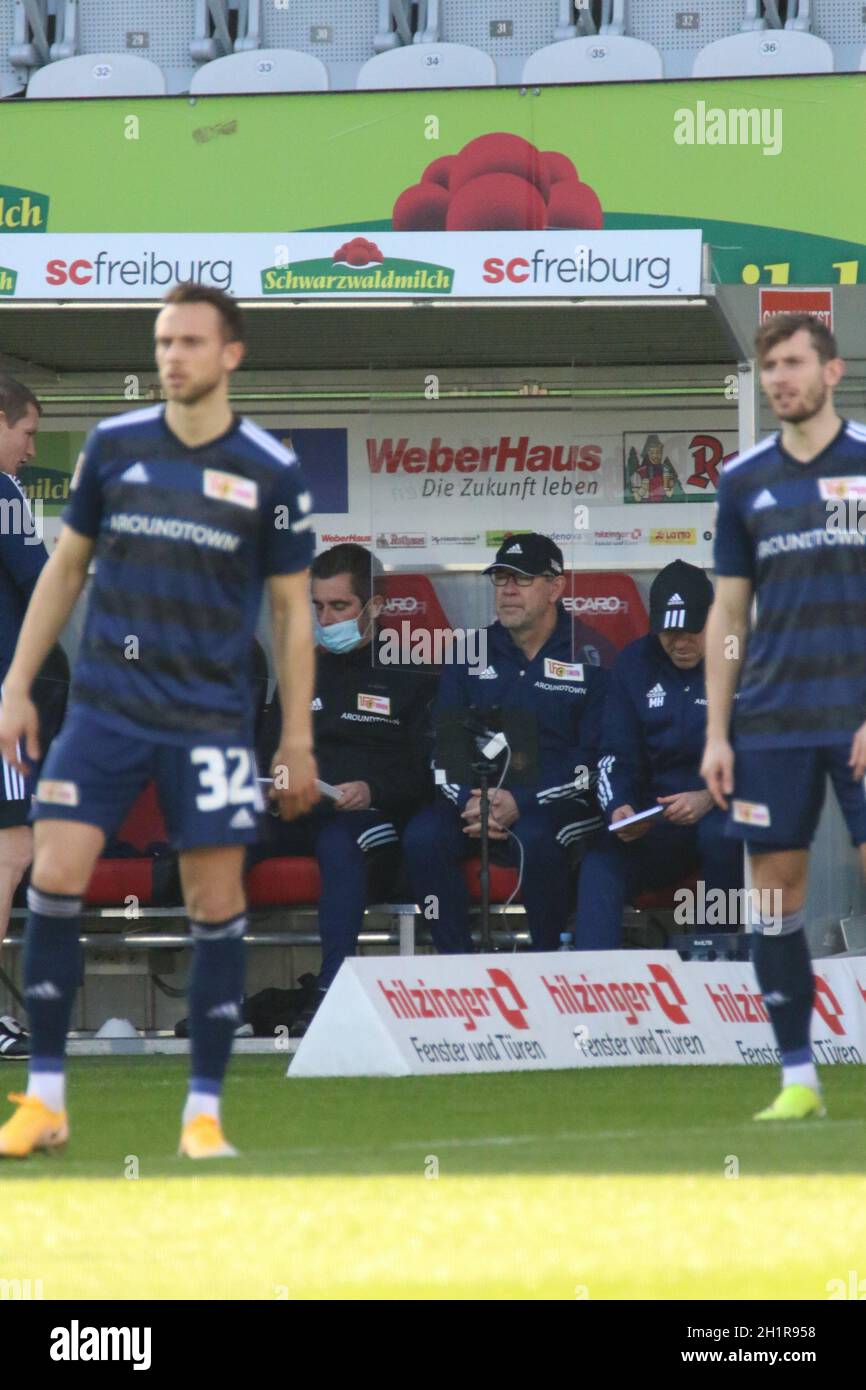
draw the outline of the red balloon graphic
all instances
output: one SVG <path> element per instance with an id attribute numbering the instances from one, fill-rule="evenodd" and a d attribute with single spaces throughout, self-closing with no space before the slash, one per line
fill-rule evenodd
<path id="1" fill-rule="evenodd" d="M 449 190 L 450 173 L 456 157 L 452 155 L 444 155 L 431 162 L 424 171 L 420 183 L 435 183 Z"/>
<path id="2" fill-rule="evenodd" d="M 542 166 L 549 177 L 550 184 L 554 185 L 563 180 L 574 182 L 579 181 L 578 171 L 570 158 L 558 151 L 546 151 L 541 153 Z"/>
<path id="3" fill-rule="evenodd" d="M 487 173 L 474 179 L 452 194 L 447 214 L 446 229 L 453 231 L 521 229 L 543 230 L 548 226 L 547 209 L 542 195 L 534 184 L 509 173 Z"/>
<path id="4" fill-rule="evenodd" d="M 411 186 L 401 193 L 394 206 L 392 217 L 393 230 L 398 231 L 433 230 L 444 230 L 446 225 L 446 216 L 449 205 L 449 194 L 440 184 L 428 182 Z"/>
<path id="5" fill-rule="evenodd" d="M 603 226 L 603 211 L 599 200 L 593 189 L 582 183 L 571 183 L 563 180 L 553 185 L 547 209 L 550 228 L 571 228 L 593 230 L 600 230 Z"/>
<path id="6" fill-rule="evenodd" d="M 541 155 L 534 145 L 520 136 L 504 133 L 493 133 L 478 137 L 466 144 L 456 157 L 451 170 L 449 186 L 452 195 L 466 184 L 480 175 L 497 172 L 511 174 L 535 184 L 545 199 L 548 195 L 550 184 L 549 176 L 544 168 Z"/>

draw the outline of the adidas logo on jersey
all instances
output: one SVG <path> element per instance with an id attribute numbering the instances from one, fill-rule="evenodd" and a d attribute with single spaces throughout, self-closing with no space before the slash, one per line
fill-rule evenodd
<path id="1" fill-rule="evenodd" d="M 777 505 L 777 501 L 773 495 L 768 489 L 764 489 L 753 502 L 752 511 L 758 510 Z"/>
<path id="2" fill-rule="evenodd" d="M 315 697 L 312 701 L 310 707 L 311 712 L 320 712 L 323 708 L 323 704 L 320 697 Z"/>
<path id="3" fill-rule="evenodd" d="M 121 476 L 121 481 L 132 483 L 148 483 L 150 480 L 150 476 L 145 466 L 142 462 L 137 462 L 126 469 Z"/>
<path id="4" fill-rule="evenodd" d="M 255 827 L 255 820 L 251 813 L 244 806 L 235 813 L 230 822 L 230 827 L 236 829 L 246 829 Z"/>
<path id="5" fill-rule="evenodd" d="M 666 692 L 659 682 L 647 692 L 648 708 L 659 708 L 663 706 L 666 695 Z"/>
<path id="6" fill-rule="evenodd" d="M 478 674 L 478 679 L 489 680 L 494 680 L 498 678 L 496 670 L 493 666 L 488 666 Z"/>

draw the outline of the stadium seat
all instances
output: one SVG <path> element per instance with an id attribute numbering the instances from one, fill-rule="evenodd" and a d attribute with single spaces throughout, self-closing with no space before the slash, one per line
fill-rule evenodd
<path id="1" fill-rule="evenodd" d="M 474 0 L 421 0 L 415 44 L 423 46 L 439 43 L 461 45 L 486 52 L 495 62 L 500 84 L 522 84 L 524 63 L 536 50 L 555 41 L 573 39 L 580 33 L 593 33 L 594 27 L 589 8 L 581 10 L 576 23 L 574 6 L 566 0 Z"/>
<path id="2" fill-rule="evenodd" d="M 648 615 L 642 598 L 635 582 L 629 575 L 619 572 L 595 572 L 567 571 L 567 585 L 563 598 L 566 609 L 588 627 L 610 641 L 619 650 L 648 631 Z"/>
<path id="3" fill-rule="evenodd" d="M 325 91 L 329 88 L 328 71 L 323 62 L 312 54 L 285 49 L 262 49 L 237 53 L 216 59 L 200 67 L 193 76 L 190 85 L 190 95 L 229 93 L 296 92 Z"/>
<path id="4" fill-rule="evenodd" d="M 19 0 L 14 6 L 8 2 L 0 5 L 0 98 L 18 95 L 25 90 L 29 73 L 48 60 L 49 53 L 46 30 L 47 12 L 47 0 Z"/>
<path id="5" fill-rule="evenodd" d="M 150 61 L 124 54 L 105 53 L 85 55 L 49 63 L 36 71 L 30 79 L 26 97 L 59 99 L 85 97 L 133 96 L 157 96 L 166 94 L 166 80 L 161 70 Z"/>
<path id="6" fill-rule="evenodd" d="M 693 70 L 693 77 L 775 76 L 826 73 L 834 71 L 834 52 L 825 41 L 807 33 L 776 30 L 741 34 L 718 40 L 708 45 L 696 55 Z"/>
<path id="7" fill-rule="evenodd" d="M 156 65 L 164 74 L 167 92 L 186 91 L 196 63 L 208 61 L 230 51 L 226 0 L 138 0 L 57 0 L 56 38 L 51 47 L 51 59 L 62 60 L 83 56 L 119 64 L 121 57 L 136 56 Z M 157 93 L 137 89 L 117 94 L 152 95 Z M 89 89 L 80 95 L 98 95 Z"/>
<path id="8" fill-rule="evenodd" d="M 379 634 L 392 628 L 399 634 L 404 631 L 402 624 L 409 623 L 408 633 L 409 639 L 416 632 L 421 631 L 433 633 L 446 630 L 451 626 L 429 577 L 417 574 L 388 574 L 378 581 L 378 591 L 385 597 L 385 603 L 377 623 Z"/>
<path id="9" fill-rule="evenodd" d="M 603 36 L 623 34 L 654 45 L 662 55 L 665 78 L 682 78 L 690 76 L 697 52 L 708 44 L 741 32 L 766 29 L 767 21 L 761 11 L 760 0 L 603 0 L 603 20 L 600 32 Z"/>
<path id="10" fill-rule="evenodd" d="M 486 53 L 458 43 L 434 43 L 401 48 L 374 56 L 361 68 L 357 82 L 358 90 L 366 90 L 477 87 L 497 85 L 497 71 L 495 61 Z"/>
<path id="11" fill-rule="evenodd" d="M 155 784 L 151 781 L 144 789 L 128 813 L 117 833 L 116 840 L 134 848 L 143 857 L 137 858 L 107 855 L 98 860 L 83 901 L 89 906 L 123 905 L 128 897 L 134 896 L 142 907 L 154 903 L 154 859 L 144 856 L 149 845 L 168 842 L 168 832 L 157 800 Z"/>
<path id="12" fill-rule="evenodd" d="M 327 66 L 331 87 L 342 90 L 355 88 L 361 66 L 374 54 L 390 50 L 411 39 L 405 0 L 293 0 L 287 5 L 275 5 L 272 0 L 248 0 L 245 17 L 235 47 L 237 53 L 260 49 L 288 49 L 314 55 Z"/>
<path id="13" fill-rule="evenodd" d="M 785 31 L 807 32 L 831 45 L 835 59 L 835 70 L 842 71 L 862 70 L 866 54 L 866 6 L 853 0 L 789 0 L 789 12 Z M 808 71 L 817 70 L 810 67 Z"/>
<path id="14" fill-rule="evenodd" d="M 248 901 L 251 908 L 274 906 L 312 905 L 318 902 L 321 892 L 321 877 L 317 860 L 313 857 L 299 856 L 295 857 L 281 856 L 262 860 L 250 870 L 246 880 L 246 889 Z"/>
<path id="15" fill-rule="evenodd" d="M 489 867 L 490 879 L 490 903 L 504 903 L 510 898 L 518 882 L 518 869 L 491 863 Z M 480 857 L 463 861 L 461 868 L 471 901 L 475 903 L 480 902 Z M 520 902 L 522 897 L 518 893 L 513 901 Z"/>
<path id="16" fill-rule="evenodd" d="M 661 54 L 649 43 L 629 37 L 613 35 L 602 35 L 591 37 L 581 37 L 549 45 L 532 54 L 523 68 L 522 81 L 525 85 L 651 80 L 663 78 L 663 64 Z"/>

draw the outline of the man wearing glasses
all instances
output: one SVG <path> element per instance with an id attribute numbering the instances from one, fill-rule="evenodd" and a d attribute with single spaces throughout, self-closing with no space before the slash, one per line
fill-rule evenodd
<path id="1" fill-rule="evenodd" d="M 463 709 L 484 712 L 513 709 L 526 713 L 537 731 L 538 779 L 533 785 L 517 779 L 510 766 L 500 787 L 490 792 L 491 860 L 517 865 L 523 850 L 522 896 L 534 949 L 555 949 L 575 907 L 570 889 L 570 865 L 582 845 L 603 823 L 594 795 L 602 706 L 609 673 L 574 656 L 571 621 L 561 601 L 565 582 L 562 551 L 547 537 L 530 532 L 509 537 L 486 572 L 492 578 L 497 621 L 487 628 L 487 666 L 473 670 L 466 663 L 444 667 L 434 714 L 441 716 Z M 436 802 L 415 815 L 404 835 L 404 852 L 417 902 L 426 903 L 433 897 L 439 915 L 429 918 L 434 944 L 443 953 L 471 952 L 467 889 L 458 867 L 461 860 L 479 853 L 480 792 L 477 787 L 443 782 Z"/>

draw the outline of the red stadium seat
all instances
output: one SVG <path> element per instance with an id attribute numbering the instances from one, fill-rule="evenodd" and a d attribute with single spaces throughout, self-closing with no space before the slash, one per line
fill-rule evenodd
<path id="1" fill-rule="evenodd" d="M 408 621 L 410 634 L 420 630 L 431 632 L 448 628 L 449 622 L 429 577 L 418 574 L 389 574 L 378 581 L 378 590 L 385 598 L 385 604 L 378 620 L 379 631 L 395 629 L 399 634 L 402 630 L 401 624 Z"/>
<path id="2" fill-rule="evenodd" d="M 515 888 L 518 880 L 518 871 L 514 868 L 490 864 L 490 902 L 495 903 L 503 903 L 508 900 Z M 472 902 L 480 902 L 480 859 L 470 859 L 462 864 L 462 871 Z M 518 893 L 514 901 L 518 902 L 522 899 Z"/>
<path id="3" fill-rule="evenodd" d="M 295 857 L 281 856 L 261 861 L 253 867 L 247 877 L 246 884 L 249 905 L 253 907 L 310 905 L 318 902 L 321 894 L 321 881 L 319 867 L 315 858 L 300 856 Z"/>
<path id="4" fill-rule="evenodd" d="M 647 611 L 635 581 L 628 575 L 620 572 L 596 572 L 566 571 L 567 583 L 563 599 L 566 609 L 601 636 L 608 639 L 619 650 L 632 641 L 646 634 L 649 628 Z"/>
<path id="5" fill-rule="evenodd" d="M 157 798 L 155 782 L 151 781 L 143 790 L 129 811 L 117 834 L 117 840 L 132 844 L 136 849 L 143 851 L 151 842 L 168 841 L 169 837 Z"/>
<path id="6" fill-rule="evenodd" d="M 126 898 L 134 896 L 142 907 L 152 905 L 154 896 L 153 862 L 152 858 L 105 857 L 98 859 L 84 898 L 85 903 L 90 906 L 123 905 Z M 142 854 L 149 844 L 168 841 L 168 832 L 157 800 L 155 783 L 150 781 L 131 808 L 117 833 L 117 840 L 130 844 Z"/>

